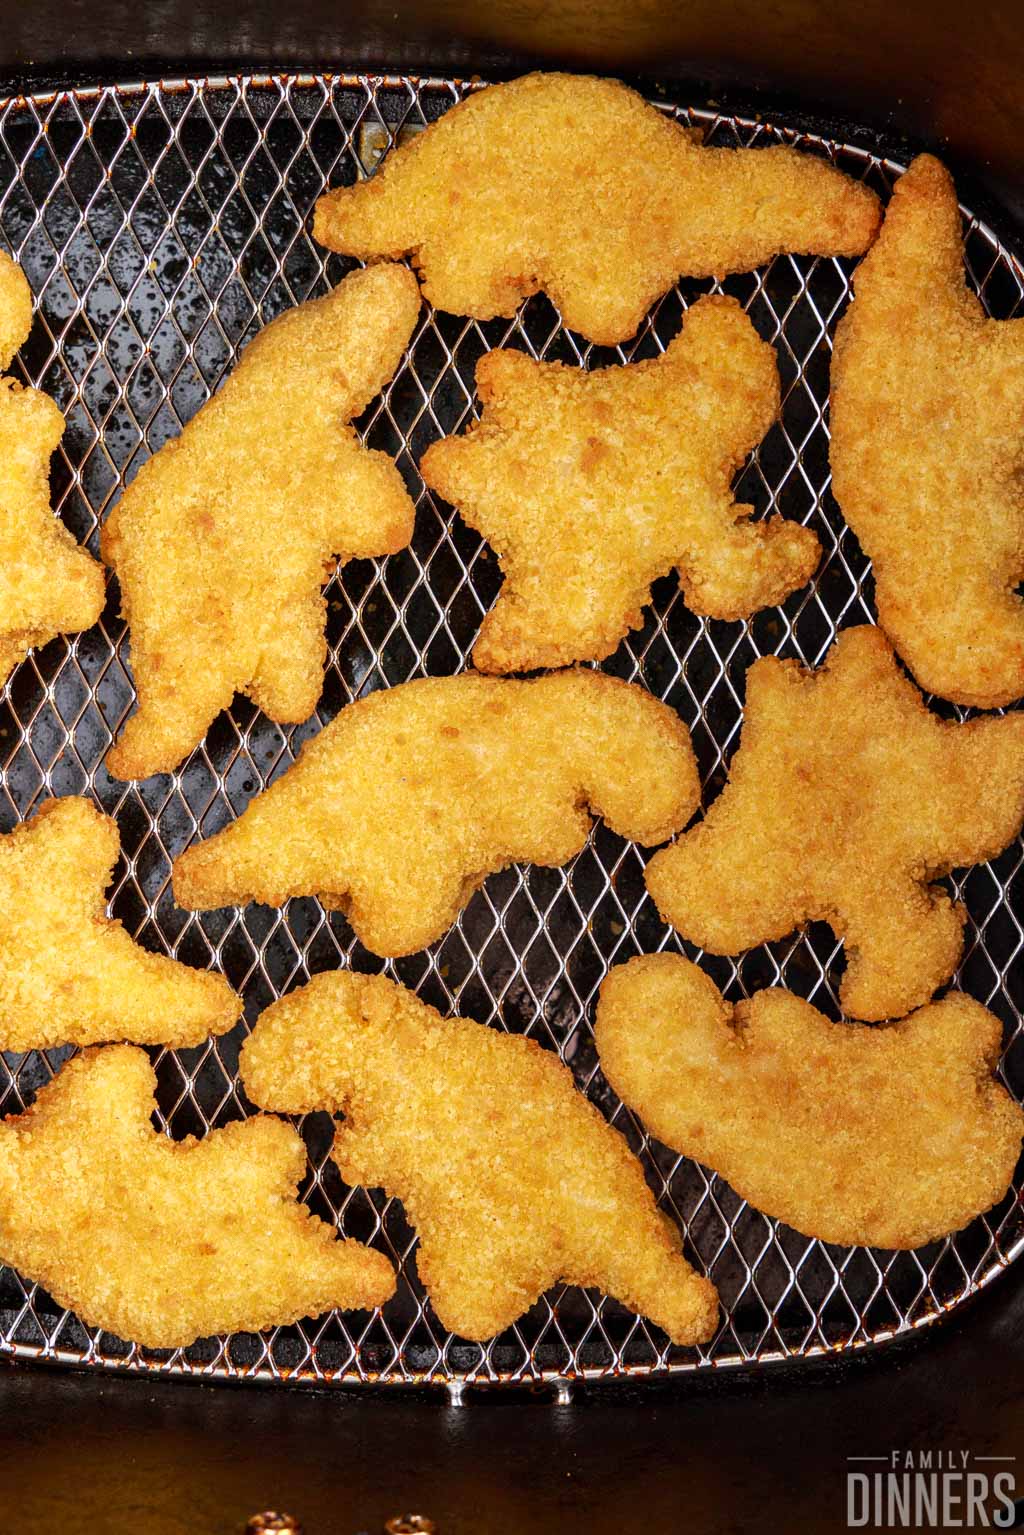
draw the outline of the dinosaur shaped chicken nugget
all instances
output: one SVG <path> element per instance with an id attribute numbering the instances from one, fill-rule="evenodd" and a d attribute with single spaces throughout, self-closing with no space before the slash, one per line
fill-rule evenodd
<path id="1" fill-rule="evenodd" d="M 1016 836 L 1024 819 L 1024 715 L 947 724 L 930 714 L 913 685 L 901 674 L 882 631 L 866 626 L 842 632 L 818 673 L 769 657 L 748 670 L 745 719 L 727 784 L 701 824 L 649 863 L 646 882 L 659 910 L 684 936 L 715 953 L 734 954 L 814 920 L 826 921 L 847 943 L 847 967 L 840 994 L 846 1012 L 871 1021 L 899 1016 L 927 1000 L 953 973 L 962 948 L 963 913 L 930 878 L 993 856 Z"/>
<path id="2" fill-rule="evenodd" d="M 206 909 L 256 899 L 278 906 L 296 894 L 319 894 L 325 906 L 346 911 L 358 938 L 376 953 L 397 957 L 424 947 L 445 932 L 485 875 L 518 860 L 558 867 L 582 849 L 590 829 L 589 804 L 616 832 L 646 845 L 662 842 L 689 819 L 699 802 L 699 783 L 689 735 L 673 711 L 642 689 L 590 670 L 560 672 L 529 681 L 489 679 L 470 674 L 409 682 L 352 704 L 304 748 L 297 763 L 222 833 L 182 854 L 174 868 L 175 897 L 186 908 Z"/>
<path id="3" fill-rule="evenodd" d="M 477 388 L 486 409 L 482 423 L 461 438 L 448 438 L 431 445 L 420 464 L 425 483 L 445 497 L 497 550 L 507 581 L 485 622 L 472 657 L 480 669 L 505 673 L 609 655 L 630 627 L 639 626 L 652 581 L 678 565 L 688 606 L 700 613 L 732 620 L 779 601 L 810 578 L 821 550 L 810 530 L 778 518 L 752 523 L 749 507 L 736 505 L 729 490 L 733 473 L 764 435 L 778 411 L 779 386 L 774 354 L 732 298 L 704 298 L 689 311 L 683 332 L 658 360 L 593 372 L 534 361 L 514 351 L 491 351 L 477 365 Z"/>
<path id="4" fill-rule="evenodd" d="M 615 1090 L 667 1146 L 716 1170 L 751 1204 L 807 1235 L 838 1243 L 909 1249 L 959 1229 L 1002 1197 L 1012 1178 L 1021 1148 L 1024 1113 L 992 1076 L 1001 1048 L 1001 1025 L 989 1011 L 962 994 L 952 994 L 889 1026 L 877 1028 L 830 1022 L 808 1003 L 781 989 L 767 990 L 732 1008 L 698 968 L 676 955 L 644 956 L 612 969 L 602 986 L 595 1030 L 603 1070 Z"/>
<path id="5" fill-rule="evenodd" d="M 317 204 L 313 234 L 326 247 L 365 259 L 411 252 L 423 273 L 425 295 L 440 309 L 481 319 L 512 314 L 523 297 L 544 288 L 561 312 L 565 324 L 597 343 L 611 345 L 633 335 L 650 306 L 682 275 L 707 276 L 751 269 L 783 251 L 855 256 L 868 247 L 880 216 L 874 195 L 827 164 L 785 146 L 755 150 L 703 148 L 695 135 L 614 80 L 554 73 L 533 75 L 474 94 L 388 158 L 374 178 L 328 192 Z"/>
<path id="6" fill-rule="evenodd" d="M 0 840 L 0 1050 L 25 1050 L 67 1043 L 90 1044 L 109 1039 L 128 1039 L 138 1043 L 189 1046 L 229 1029 L 242 1013 L 242 1002 L 221 976 L 193 969 L 139 947 L 118 922 L 107 920 L 104 893 L 119 851 L 117 825 L 82 798 L 65 798 L 46 802 L 34 818 Z"/>
<path id="7" fill-rule="evenodd" d="M 0 377 L 0 688 L 29 651 L 61 633 L 87 629 L 98 620 L 104 605 L 104 579 L 102 567 L 81 549 L 50 508 L 49 463 L 64 431 L 63 415 L 54 401 L 38 390 L 22 387 L 11 377 Z M 28 284 L 18 265 L 0 252 L 0 369 L 6 368 L 30 332 L 33 304 Z"/>
<path id="8" fill-rule="evenodd" d="M 960 214 L 952 179 L 936 159 L 921 155 L 897 183 L 879 240 L 855 273 L 855 301 L 837 329 L 832 375 L 831 456 L 834 489 L 844 514 L 873 563 L 879 621 L 923 688 L 966 705 L 994 708 L 1024 695 L 1024 605 L 1017 589 L 1024 576 L 1024 319 L 999 324 L 986 318 L 979 300 L 965 287 Z"/>
<path id="9" fill-rule="evenodd" d="M 144 1052 L 125 1044 L 87 1051 L 69 1062 L 26 1114 L 0 1122 L 0 1257 L 95 1327 L 151 1348 L 180 1347 L 208 1334 L 257 1330 L 320 1314 L 331 1307 L 367 1309 L 381 1305 L 394 1292 L 394 1273 L 384 1256 L 350 1241 L 338 1241 L 332 1227 L 312 1216 L 294 1197 L 306 1167 L 305 1148 L 297 1132 L 283 1121 L 261 1116 L 177 1143 L 153 1130 L 155 1074 Z"/>
<path id="10" fill-rule="evenodd" d="M 140 706 L 106 761 L 117 777 L 138 778 L 177 767 L 239 690 L 278 722 L 300 722 L 313 712 L 323 683 L 325 605 L 321 590 L 336 554 L 345 559 L 395 552 L 411 538 L 414 510 L 397 469 L 387 454 L 364 450 L 349 423 L 391 377 L 411 336 L 420 303 L 414 277 L 403 267 L 384 266 L 353 274 L 328 296 L 301 305 L 272 322 L 248 347 L 234 372 L 177 439 L 165 445 L 141 470 L 104 526 L 104 552 L 117 572 L 131 632 L 131 660 Z"/>
<path id="11" fill-rule="evenodd" d="M 534 1042 L 457 1018 L 445 1019 L 405 989 L 384 978 L 337 972 L 321 975 L 265 1012 L 243 1050 L 240 1066 L 247 1091 L 256 1102 L 299 1114 L 315 1108 L 346 1113 L 333 1152 L 346 1181 L 382 1187 L 402 1201 L 419 1235 L 418 1270 L 442 1325 L 460 1336 L 483 1341 L 508 1327 L 558 1280 L 600 1288 L 663 1327 L 677 1344 L 708 1340 L 717 1325 L 717 1292 L 684 1261 L 676 1228 L 658 1212 L 639 1165 L 620 1136 L 576 1089 L 567 1068 Z"/>

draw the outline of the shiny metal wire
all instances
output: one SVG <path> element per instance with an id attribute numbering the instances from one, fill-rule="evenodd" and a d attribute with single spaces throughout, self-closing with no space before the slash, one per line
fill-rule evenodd
<path id="1" fill-rule="evenodd" d="M 124 845 L 110 907 L 143 942 L 198 965 L 219 965 L 245 996 L 247 1024 L 192 1051 L 156 1052 L 161 1126 L 174 1136 L 203 1132 L 247 1112 L 235 1076 L 240 1038 L 266 1004 L 325 967 L 382 968 L 317 901 L 194 916 L 173 908 L 169 862 L 197 833 L 221 826 L 291 760 L 298 745 L 348 701 L 372 689 L 462 668 L 499 579 L 488 548 L 422 486 L 415 464 L 430 440 L 460 429 L 474 412 L 473 367 L 485 349 L 504 343 L 585 367 L 655 355 L 677 331 L 685 305 L 706 290 L 735 293 L 777 351 L 785 389 L 783 416 L 740 476 L 742 497 L 814 525 L 827 554 L 813 585 L 747 623 L 704 622 L 686 611 L 671 579 L 658 584 L 652 610 L 606 667 L 669 700 L 692 729 L 708 794 L 720 785 L 738 732 L 746 667 L 769 652 L 818 663 L 839 627 L 871 619 L 869 568 L 828 493 L 827 402 L 830 335 L 849 294 L 850 262 L 780 258 L 765 270 L 718 283 L 685 282 L 659 304 L 634 343 L 604 353 L 564 331 L 546 298 L 532 299 L 517 319 L 480 324 L 424 309 L 405 365 L 360 424 L 368 442 L 394 453 L 419 508 L 413 547 L 389 560 L 349 563 L 329 584 L 330 669 L 316 719 L 283 731 L 240 700 L 178 773 L 129 787 L 108 777 L 103 756 L 133 698 L 115 592 L 97 629 L 31 655 L 0 695 L 0 830 L 8 830 L 50 794 L 87 793 L 119 821 Z M 963 1301 L 1013 1260 L 1024 1243 L 1019 1183 L 1000 1206 L 959 1235 L 910 1254 L 843 1249 L 804 1239 L 745 1205 L 720 1180 L 649 1142 L 600 1077 L 590 1032 L 595 992 L 609 965 L 664 946 L 695 954 L 662 926 L 643 888 L 643 855 L 601 826 L 566 870 L 515 869 L 488 880 L 449 935 L 427 952 L 382 967 L 438 1006 L 541 1039 L 632 1142 L 661 1198 L 722 1293 L 723 1326 L 702 1350 L 673 1349 L 652 1327 L 598 1296 L 570 1290 L 548 1296 L 504 1336 L 481 1348 L 446 1335 L 426 1304 L 414 1272 L 414 1238 L 398 1206 L 375 1191 L 345 1188 L 327 1154 L 330 1127 L 321 1115 L 301 1123 L 311 1158 L 304 1194 L 317 1212 L 384 1249 L 400 1268 L 399 1295 L 376 1316 L 339 1316 L 158 1355 L 91 1330 L 8 1270 L 0 1282 L 0 1354 L 157 1374 L 371 1384 L 444 1382 L 457 1400 L 466 1384 L 669 1374 L 863 1348 L 923 1326 Z M 374 77 L 307 76 L 194 80 L 68 91 L 0 101 L 0 242 L 22 262 L 37 299 L 37 323 L 16 367 L 60 402 L 68 424 L 54 467 L 55 502 L 68 525 L 95 550 L 99 523 L 127 478 L 197 411 L 255 331 L 284 309 L 338 280 L 348 265 L 313 246 L 308 217 L 322 188 L 366 173 L 399 137 L 430 121 L 470 88 L 455 82 Z M 1020 991 L 1010 977 L 1023 935 L 1014 911 L 1021 847 L 954 882 L 971 915 L 961 984 L 1000 1014 L 1007 1029 L 1003 1076 L 1020 1097 L 1024 1079 Z M 733 999 L 781 981 L 833 1014 L 841 951 L 825 930 L 706 966 Z M 762 122 L 678 110 L 718 144 L 796 142 L 885 191 L 902 167 L 861 149 Z M 991 230 L 966 214 L 970 276 L 993 314 L 1005 319 L 1022 305 L 1022 269 Z M 0 1111 L 16 1112 L 59 1067 L 67 1050 L 8 1056 L 0 1068 Z"/>

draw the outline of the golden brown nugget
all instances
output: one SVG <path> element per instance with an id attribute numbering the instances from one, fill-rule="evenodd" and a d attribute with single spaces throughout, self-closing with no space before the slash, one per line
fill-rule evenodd
<path id="1" fill-rule="evenodd" d="M 459 1336 L 481 1341 L 505 1330 L 557 1281 L 601 1289 L 657 1323 L 680 1345 L 710 1339 L 717 1325 L 717 1292 L 681 1257 L 679 1232 L 657 1209 L 641 1168 L 622 1138 L 575 1088 L 570 1071 L 533 1041 L 458 1018 L 446 1018 L 388 979 L 336 972 L 321 975 L 265 1012 L 243 1050 L 239 1066 L 252 1101 L 297 1114 L 321 1108 L 347 1116 L 335 1139 L 334 1155 L 345 1181 L 380 1187 L 401 1200 L 419 1236 L 418 1271 L 441 1323 Z"/>
<path id="2" fill-rule="evenodd" d="M 981 303 L 965 285 L 960 212 L 951 177 L 936 159 L 921 155 L 897 183 L 880 237 L 855 274 L 855 300 L 837 331 L 831 383 L 831 459 L 834 491 L 848 522 L 873 562 L 879 621 L 923 688 L 963 704 L 993 709 L 1024 695 L 1024 604 L 1017 590 L 1024 572 L 1024 319 L 1001 323 L 986 319 Z"/>
<path id="3" fill-rule="evenodd" d="M 389 157 L 374 178 L 328 192 L 317 202 L 313 236 L 330 249 L 366 259 L 410 253 L 422 272 L 425 296 L 440 309 L 480 319 L 512 315 L 523 298 L 543 288 L 557 305 L 565 324 L 598 344 L 613 345 L 633 335 L 652 304 L 683 275 L 698 277 L 750 270 L 784 251 L 853 256 L 867 249 L 881 218 L 875 195 L 828 164 L 785 146 L 753 150 L 703 148 L 699 133 L 682 127 L 617 81 L 584 76 L 538 73 L 475 93 Z"/>
<path id="4" fill-rule="evenodd" d="M 781 600 L 809 579 L 821 555 L 818 540 L 808 529 L 778 517 L 751 522 L 752 507 L 736 504 L 730 491 L 733 474 L 778 415 L 779 385 L 775 358 L 734 299 L 705 297 L 690 310 L 681 334 L 658 360 L 589 373 L 559 364 L 538 363 L 515 351 L 492 351 L 478 362 L 476 378 L 484 419 L 464 436 L 444 439 L 430 446 L 420 465 L 425 484 L 441 494 L 497 551 L 506 580 L 496 604 L 485 620 L 473 653 L 474 665 L 487 672 L 526 670 L 609 656 L 629 629 L 639 626 L 652 581 L 678 567 L 685 600 L 694 612 L 734 620 Z"/>
<path id="5" fill-rule="evenodd" d="M 83 1045 L 110 1039 L 188 1047 L 231 1028 L 242 1012 L 242 1002 L 221 976 L 195 969 L 139 947 L 117 921 L 107 920 L 105 894 L 119 852 L 117 824 L 81 797 L 48 801 L 31 820 L 0 839 L 0 1049 L 21 1051 L 67 1043 Z"/>
<path id="6" fill-rule="evenodd" d="M 412 333 L 420 304 L 416 281 L 404 267 L 383 266 L 353 274 L 326 297 L 300 305 L 274 321 L 246 349 L 235 371 L 180 435 L 145 464 L 108 519 L 103 536 L 104 553 L 117 572 L 131 635 L 131 662 L 140 704 L 106 762 L 121 779 L 173 770 L 201 740 L 211 723 L 240 691 L 277 722 L 302 722 L 314 711 L 321 689 L 326 648 L 323 588 L 335 561 L 395 552 L 409 543 L 415 510 L 391 457 L 362 447 L 350 423 L 394 373 Z"/>
<path id="7" fill-rule="evenodd" d="M 261 1330 L 331 1309 L 371 1309 L 394 1293 L 394 1273 L 383 1255 L 337 1237 L 334 1228 L 312 1216 L 295 1196 L 307 1162 L 299 1133 L 281 1120 L 260 1116 L 176 1143 L 153 1129 L 156 1076 L 144 1052 L 125 1044 L 87 1051 L 70 1061 L 25 1114 L 0 1122 L 0 1257 L 88 1324 L 150 1348 L 180 1347 L 209 1334 Z"/>
<path id="8" fill-rule="evenodd" d="M 175 897 L 185 908 L 206 909 L 256 900 L 280 907 L 292 896 L 318 894 L 325 907 L 345 911 L 360 941 L 380 955 L 399 956 L 421 949 L 446 932 L 485 876 L 520 860 L 552 867 L 564 864 L 583 848 L 592 825 L 587 806 L 623 836 L 649 846 L 665 840 L 688 821 L 699 803 L 699 780 L 688 733 L 674 712 L 642 689 L 596 672 L 581 669 L 525 681 L 490 679 L 471 674 L 413 681 L 353 703 L 303 749 L 296 764 L 223 832 L 182 854 L 174 866 Z"/>
<path id="9" fill-rule="evenodd" d="M 872 1021 L 900 1016 L 929 999 L 952 975 L 961 953 L 964 913 L 931 878 L 994 856 L 1016 836 L 1024 819 L 1024 715 L 946 724 L 929 713 L 915 687 L 902 675 L 882 631 L 865 626 L 842 632 L 817 673 L 775 658 L 759 660 L 747 673 L 746 709 L 739 748 L 731 763 L 728 782 L 699 825 L 649 863 L 646 882 L 659 910 L 683 935 L 715 954 L 734 954 L 820 919 L 847 943 L 847 966 L 839 995 L 847 1014 Z"/>
<path id="10" fill-rule="evenodd" d="M 103 569 L 78 544 L 51 510 L 48 466 L 65 428 L 62 413 L 54 401 L 38 390 L 23 387 L 9 376 L 0 377 L 0 688 L 29 651 L 62 633 L 86 630 L 100 618 L 105 601 Z M 22 271 L 10 258 L 0 252 L 0 370 L 6 369 L 29 333 L 32 320 L 31 292 Z"/>
<path id="11" fill-rule="evenodd" d="M 642 956 L 612 969 L 601 988 L 595 1032 L 603 1072 L 617 1093 L 660 1141 L 720 1173 L 748 1203 L 809 1236 L 836 1243 L 910 1249 L 957 1230 L 998 1201 L 1008 1189 L 1021 1149 L 1024 1113 L 993 1077 L 1001 1049 L 1001 1024 L 988 1010 L 962 994 L 951 994 L 892 1025 L 876 1028 L 831 1022 L 808 1003 L 782 989 L 764 990 L 733 1008 L 698 968 L 677 955 Z"/>

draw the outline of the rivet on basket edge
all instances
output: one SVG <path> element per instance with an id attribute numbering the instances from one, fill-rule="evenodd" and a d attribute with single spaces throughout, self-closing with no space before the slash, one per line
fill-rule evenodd
<path id="1" fill-rule="evenodd" d="M 386 1521 L 384 1528 L 385 1535 L 437 1535 L 438 1527 L 433 1520 L 426 1516 L 418 1514 L 394 1516 Z"/>
<path id="2" fill-rule="evenodd" d="M 290 1532 L 290 1535 L 302 1535 L 302 1526 L 296 1518 L 289 1514 L 267 1510 L 253 1515 L 248 1520 L 245 1526 L 245 1535 L 269 1535 L 269 1532 Z"/>

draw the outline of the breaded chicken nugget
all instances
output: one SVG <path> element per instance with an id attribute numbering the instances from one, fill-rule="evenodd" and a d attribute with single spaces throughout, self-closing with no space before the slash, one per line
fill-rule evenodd
<path id="1" fill-rule="evenodd" d="M 385 1257 L 352 1241 L 338 1241 L 332 1227 L 312 1216 L 295 1196 L 306 1167 L 306 1151 L 297 1131 L 282 1121 L 262 1116 L 176 1143 L 152 1129 L 156 1076 L 143 1050 L 117 1045 L 88 1051 L 70 1061 L 25 1114 L 0 1122 L 0 1257 L 88 1323 L 149 1348 L 184 1347 L 198 1336 L 269 1328 L 335 1308 L 369 1309 L 382 1304 L 394 1291 L 394 1275 Z"/>
<path id="2" fill-rule="evenodd" d="M 240 690 L 277 722 L 301 722 L 313 712 L 323 684 L 325 603 L 321 591 L 336 554 L 345 559 L 396 552 L 412 537 L 414 510 L 396 466 L 385 453 L 363 449 L 349 423 L 391 377 L 411 336 L 420 304 L 416 281 L 404 267 L 383 266 L 353 274 L 328 296 L 301 305 L 272 322 L 248 347 L 234 372 L 177 439 L 165 445 L 141 470 L 106 523 L 102 546 L 120 581 L 140 707 L 106 760 L 111 772 L 126 779 L 174 769 L 201 740 L 212 721 Z"/>
<path id="3" fill-rule="evenodd" d="M 564 324 L 600 344 L 613 345 L 633 335 L 649 308 L 682 275 L 697 277 L 749 270 L 783 251 L 851 256 L 864 251 L 876 233 L 880 215 L 875 195 L 827 164 L 787 147 L 747 150 L 702 148 L 700 139 L 616 81 L 576 75 L 539 73 L 471 95 L 407 145 L 393 152 L 374 178 L 328 192 L 317 204 L 313 235 L 328 248 L 365 259 L 411 253 L 422 272 L 425 296 L 440 309 L 480 319 L 513 314 L 523 297 L 544 288 L 560 310 Z"/>
<path id="4" fill-rule="evenodd" d="M 140 948 L 118 922 L 107 919 L 104 894 L 119 852 L 118 826 L 83 798 L 63 798 L 45 803 L 33 819 L 0 839 L 0 1049 L 21 1051 L 66 1043 L 89 1044 L 112 1039 L 176 1046 L 198 1045 L 208 1034 L 223 1034 L 241 1015 L 243 1003 L 221 976 L 192 968 Z"/>
<path id="5" fill-rule="evenodd" d="M 610 655 L 629 628 L 639 626 L 652 581 L 678 566 L 686 601 L 694 611 L 725 619 L 737 619 L 781 600 L 808 580 L 820 558 L 820 544 L 808 529 L 780 518 L 751 522 L 751 507 L 736 505 L 730 489 L 734 472 L 768 429 L 779 408 L 779 383 L 775 358 L 734 299 L 708 297 L 692 307 L 680 337 L 656 360 L 589 373 L 557 364 L 538 363 L 515 351 L 492 351 L 477 363 L 477 388 L 485 407 L 483 421 L 463 436 L 433 443 L 421 461 L 422 477 L 494 546 L 507 579 L 472 652 L 475 665 L 488 673 L 526 670 Z"/>
<path id="6" fill-rule="evenodd" d="M 657 1209 L 639 1164 L 622 1138 L 575 1088 L 570 1071 L 533 1041 L 500 1033 L 465 1019 L 446 1018 L 385 977 L 326 973 L 265 1011 L 243 1050 L 240 1066 L 247 1092 L 257 1103 L 297 1113 L 321 1108 L 346 1115 L 333 1151 L 345 1181 L 378 1187 L 401 1199 L 419 1235 L 418 1271 L 441 1323 L 459 1336 L 482 1341 L 506 1329 L 558 1280 L 602 1289 L 663 1327 L 675 1343 L 691 1344 L 711 1338 L 717 1323 L 717 1292 L 682 1258 L 678 1231 Z"/>
<path id="7" fill-rule="evenodd" d="M 910 1249 L 959 1229 L 1002 1197 L 1013 1176 L 1021 1147 L 1024 1113 L 992 1076 L 1001 1050 L 1001 1025 L 989 1011 L 962 994 L 952 994 L 889 1026 L 876 1028 L 831 1022 L 808 1003 L 781 989 L 766 990 L 732 1008 L 700 969 L 677 955 L 644 956 L 612 969 L 601 988 L 595 1029 L 602 1069 L 614 1089 L 662 1142 L 720 1173 L 752 1205 L 809 1236 L 844 1244 Z"/>
<path id="8" fill-rule="evenodd" d="M 558 867 L 583 848 L 591 826 L 588 805 L 620 834 L 646 845 L 658 844 L 684 825 L 699 804 L 699 783 L 689 735 L 673 711 L 642 689 L 583 669 L 520 682 L 467 675 L 413 681 L 353 703 L 303 749 L 296 764 L 220 834 L 182 853 L 174 867 L 175 898 L 186 908 L 206 909 L 255 900 L 278 906 L 297 894 L 318 894 L 326 907 L 345 911 L 360 941 L 377 954 L 396 956 L 415 952 L 445 933 L 486 875 L 519 860 Z"/>
<path id="9" fill-rule="evenodd" d="M 961 953 L 964 914 L 930 878 L 993 856 L 1016 836 L 1024 819 L 1024 714 L 947 724 L 929 713 L 914 686 L 901 674 L 882 631 L 865 626 L 842 632 L 818 673 L 775 658 L 761 659 L 748 670 L 744 725 L 727 784 L 700 824 L 649 863 L 646 882 L 659 910 L 684 936 L 714 953 L 734 954 L 814 920 L 826 921 L 847 944 L 847 967 L 840 993 L 844 1009 L 852 1016 L 876 1021 L 901 1015 L 929 999 L 952 975 Z"/>
<path id="10" fill-rule="evenodd" d="M 0 377 L 0 688 L 28 652 L 62 633 L 85 630 L 98 620 L 105 604 L 103 568 L 81 549 L 50 508 L 49 461 L 64 431 L 64 419 L 56 403 L 38 390 L 23 387 L 11 377 Z M 32 317 L 31 292 L 20 267 L 0 252 L 0 369 L 6 368 L 30 332 Z"/>
<path id="11" fill-rule="evenodd" d="M 855 274 L 856 299 L 837 329 L 831 384 L 831 459 L 834 490 L 845 517 L 873 562 L 879 621 L 923 688 L 963 704 L 993 709 L 1024 695 L 1024 603 L 1017 591 L 1024 574 L 1024 318 L 1000 324 L 986 318 L 979 300 L 965 287 L 960 213 L 952 178 L 937 160 L 920 156 L 896 185 L 880 237 Z"/>

